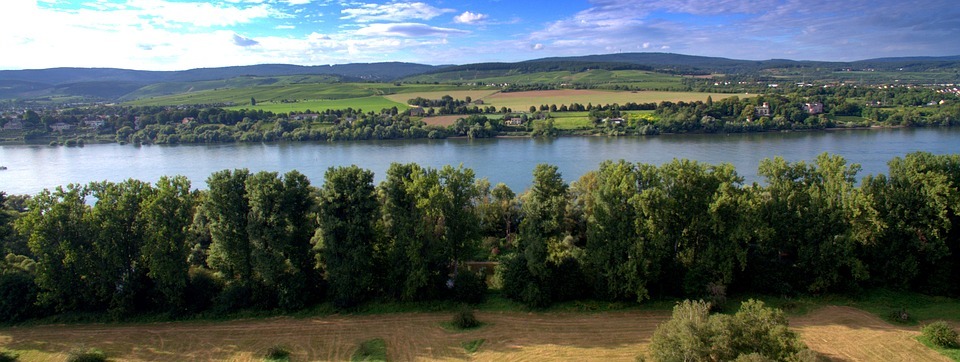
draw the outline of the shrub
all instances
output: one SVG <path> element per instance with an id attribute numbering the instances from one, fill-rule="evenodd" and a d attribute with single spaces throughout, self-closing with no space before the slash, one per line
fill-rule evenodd
<path id="1" fill-rule="evenodd" d="M 891 312 L 890 318 L 894 321 L 901 323 L 906 323 L 910 321 L 911 317 L 909 313 L 903 308 L 898 309 Z"/>
<path id="2" fill-rule="evenodd" d="M 939 321 L 923 326 L 922 335 L 928 339 L 934 344 L 943 348 L 960 348 L 960 342 L 958 342 L 958 332 L 954 330 L 944 321 Z"/>
<path id="3" fill-rule="evenodd" d="M 100 350 L 95 348 L 90 348 L 92 349 L 74 351 L 70 353 L 67 359 L 67 362 L 104 362 L 108 360 L 104 352 Z"/>
<path id="4" fill-rule="evenodd" d="M 264 359 L 265 361 L 274 362 L 280 362 L 285 361 L 289 362 L 290 360 L 291 351 L 287 347 L 283 346 L 273 346 L 268 349 L 265 354 Z"/>
<path id="5" fill-rule="evenodd" d="M 366 341 L 360 344 L 359 349 L 351 356 L 351 361 L 387 361 L 386 348 L 385 340 L 379 338 Z"/>
<path id="6" fill-rule="evenodd" d="M 742 303 L 739 311 L 734 315 L 710 314 L 710 303 L 702 301 L 685 301 L 674 307 L 672 318 L 658 327 L 654 334 L 650 348 L 653 359 L 659 361 L 688 361 L 733 360 L 753 361 L 768 360 L 791 360 L 809 357 L 801 353 L 805 348 L 794 333 L 787 328 L 787 321 L 782 311 L 765 307 L 762 302 L 751 300 Z"/>
<path id="7" fill-rule="evenodd" d="M 0 353 L 0 362 L 14 362 L 18 361 L 19 357 L 19 354 L 15 352 L 11 351 L 3 351 L 1 352 Z"/>
<path id="8" fill-rule="evenodd" d="M 477 320 L 474 314 L 473 310 L 466 306 L 462 306 L 456 313 L 453 318 L 452 322 L 453 326 L 459 329 L 467 329 L 474 328 L 480 326 L 481 322 Z"/>

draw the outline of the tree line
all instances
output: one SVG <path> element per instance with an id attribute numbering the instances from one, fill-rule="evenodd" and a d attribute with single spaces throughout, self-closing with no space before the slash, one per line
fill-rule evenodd
<path id="1" fill-rule="evenodd" d="M 56 313 L 105 312 L 120 316 L 146 312 L 185 315 L 206 311 L 218 313 L 248 308 L 298 310 L 324 301 L 345 309 L 373 300 L 410 301 L 449 299 L 471 302 L 482 300 L 489 284 L 510 298 L 536 308 L 564 300 L 589 299 L 632 301 L 679 297 L 714 298 L 730 293 L 819 294 L 883 287 L 956 297 L 960 291 L 960 201 L 960 156 L 915 153 L 889 161 L 888 175 L 869 175 L 856 182 L 859 166 L 825 153 L 812 162 L 788 162 L 781 158 L 763 160 L 758 168 L 765 183 L 746 185 L 731 165 L 676 160 L 659 166 L 610 160 L 568 185 L 554 165 L 537 165 L 530 189 L 518 195 L 503 184 L 492 186 L 468 168 L 447 166 L 436 170 L 413 164 L 392 164 L 379 186 L 374 184 L 373 173 L 355 166 L 330 168 L 321 187 L 314 187 L 303 174 L 223 170 L 209 176 L 206 191 L 194 190 L 184 176 L 164 177 L 154 184 L 135 180 L 69 185 L 28 197 L 3 196 L 0 231 L 6 256 L 0 266 L 0 320 L 14 321 Z M 493 275 L 469 270 L 467 261 L 499 261 Z"/>

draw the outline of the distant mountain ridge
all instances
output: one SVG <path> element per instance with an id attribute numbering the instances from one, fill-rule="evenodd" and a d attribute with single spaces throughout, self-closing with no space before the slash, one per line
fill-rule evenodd
<path id="1" fill-rule="evenodd" d="M 715 73 L 734 74 L 754 73 L 771 68 L 798 68 L 803 67 L 833 69 L 875 69 L 906 71 L 921 71 L 931 69 L 960 70 L 960 55 L 936 57 L 919 56 L 871 59 L 849 62 L 803 61 L 783 59 L 747 60 L 652 52 L 648 53 L 624 53 L 542 58 L 518 62 L 483 63 L 439 66 L 401 62 L 362 63 L 310 66 L 275 64 L 192 69 L 179 71 L 150 71 L 110 68 L 61 68 L 18 70 L 0 70 L 0 99 L 72 96 L 111 100 L 156 94 L 144 91 L 149 86 L 158 89 L 192 88 L 183 84 L 191 82 L 205 82 L 246 77 L 272 77 L 321 75 L 339 77 L 340 81 L 392 81 L 418 75 L 470 71 L 529 73 L 556 71 L 578 72 L 585 69 L 632 70 L 646 70 L 670 73 L 695 74 Z M 159 84 L 170 84 L 164 87 L 155 87 Z"/>
<path id="2" fill-rule="evenodd" d="M 201 81 L 223 79 L 241 76 L 329 75 L 334 75 L 371 80 L 390 80 L 436 69 L 436 66 L 412 63 L 394 62 L 382 63 L 357 63 L 334 65 L 307 66 L 283 64 L 271 64 L 209 68 L 201 68 L 179 71 L 150 71 L 109 68 L 61 68 L 18 70 L 0 70 L 0 80 L 21 81 L 54 85 L 95 81 L 114 81 L 144 83 Z"/>

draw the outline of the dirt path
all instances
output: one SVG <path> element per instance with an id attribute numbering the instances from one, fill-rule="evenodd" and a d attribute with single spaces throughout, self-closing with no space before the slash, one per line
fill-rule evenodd
<path id="1" fill-rule="evenodd" d="M 282 318 L 198 323 L 184 322 L 131 325 L 38 326 L 0 329 L 0 346 L 23 351 L 22 361 L 62 361 L 68 351 L 81 347 L 98 347 L 118 361 L 257 361 L 268 347 L 284 344 L 293 350 L 294 361 L 347 360 L 361 341 L 382 337 L 386 342 L 390 359 L 394 361 L 424 360 L 433 361 L 469 360 L 492 361 L 558 361 L 563 360 L 632 361 L 638 354 L 643 354 L 657 325 L 669 317 L 669 312 L 632 311 L 589 314 L 563 313 L 478 312 L 476 317 L 487 324 L 479 329 L 457 332 L 442 328 L 442 324 L 451 317 L 445 313 L 411 313 L 365 316 L 334 316 L 305 319 Z M 847 307 L 827 307 L 793 319 L 791 323 L 811 348 L 833 359 L 856 361 L 945 361 L 942 357 L 915 341 L 918 327 L 893 326 L 866 312 Z M 461 347 L 461 343 L 477 339 L 485 340 L 477 353 L 469 354 Z"/>

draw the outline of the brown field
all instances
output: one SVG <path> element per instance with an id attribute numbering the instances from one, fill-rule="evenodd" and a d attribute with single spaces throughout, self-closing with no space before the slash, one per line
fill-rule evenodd
<path id="1" fill-rule="evenodd" d="M 332 316 L 304 319 L 280 318 L 223 322 L 184 322 L 124 325 L 62 325 L 6 328 L 0 329 L 0 346 L 17 350 L 24 361 L 62 361 L 70 349 L 94 347 L 102 349 L 115 361 L 258 361 L 267 348 L 282 344 L 292 349 L 294 361 L 333 360 L 348 360 L 361 341 L 382 337 L 386 342 L 388 357 L 394 361 L 423 360 L 541 361 L 564 360 L 631 361 L 639 354 L 643 354 L 657 325 L 669 317 L 669 312 L 629 311 L 590 314 L 578 313 L 479 312 L 476 317 L 487 324 L 479 329 L 460 332 L 445 329 L 441 324 L 450 319 L 450 314 L 426 313 L 407 313 L 361 316 Z M 846 307 L 825 307 L 790 321 L 811 348 L 833 359 L 855 361 L 942 361 L 947 360 L 915 340 L 918 328 L 893 326 L 866 312 Z M 475 354 L 467 354 L 459 344 L 476 339 L 486 340 Z"/>

